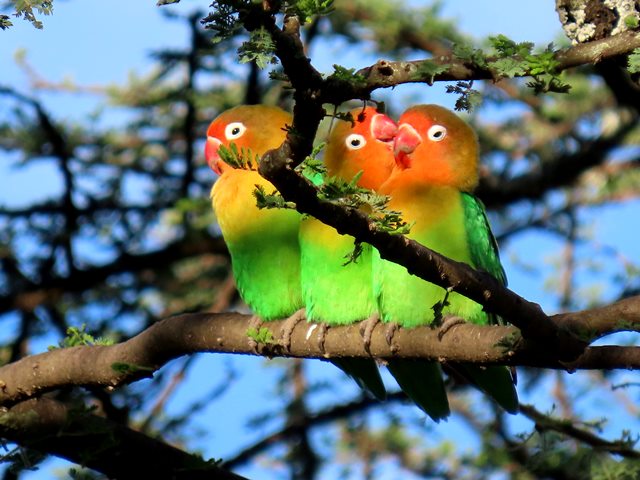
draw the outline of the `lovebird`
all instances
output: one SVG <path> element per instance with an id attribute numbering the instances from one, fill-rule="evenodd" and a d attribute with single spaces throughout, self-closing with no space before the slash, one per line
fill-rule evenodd
<path id="1" fill-rule="evenodd" d="M 490 228 L 483 204 L 472 193 L 478 183 L 479 148 L 477 138 L 472 128 L 454 113 L 438 105 L 418 105 L 405 110 L 398 122 L 398 132 L 394 140 L 395 166 L 389 178 L 380 188 L 380 192 L 390 196 L 389 208 L 401 212 L 403 220 L 413 225 L 408 237 L 445 256 L 490 274 L 506 286 L 506 276 L 500 261 L 496 242 Z M 404 267 L 381 259 L 374 250 L 373 261 L 374 289 L 383 322 L 394 322 L 406 328 L 433 324 L 437 321 L 463 320 L 482 325 L 499 322 L 500 318 L 484 311 L 481 305 L 455 292 L 447 293 L 445 289 L 410 274 Z M 515 413 L 518 409 L 518 399 L 510 369 L 502 366 L 481 367 L 476 365 L 455 363 L 451 367 L 493 398 L 508 412 Z M 403 372 L 392 372 L 406 392 L 417 387 L 416 375 L 407 370 Z M 431 385 L 421 385 L 429 395 Z M 438 384 L 436 394 L 442 395 Z"/>
<path id="2" fill-rule="evenodd" d="M 352 324 L 369 318 L 377 312 L 371 281 L 371 256 L 372 246 L 362 243 L 360 256 L 354 261 L 347 261 L 356 246 L 354 237 L 339 234 L 335 229 L 310 216 L 301 221 L 300 235 L 302 292 L 307 320 L 331 326 Z M 337 120 L 329 136 L 324 156 L 327 177 L 335 177 L 350 182 L 355 180 L 358 186 L 375 190 L 387 179 L 394 164 L 392 148 L 392 141 L 396 131 L 396 123 L 385 115 L 377 112 L 373 107 L 356 108 L 350 112 L 353 123 L 347 120 Z M 380 400 L 386 399 L 386 392 L 375 360 L 364 358 L 332 358 L 331 362 L 352 377 L 360 387 L 368 391 Z"/>
<path id="3" fill-rule="evenodd" d="M 292 116 L 280 108 L 262 105 L 242 105 L 227 110 L 219 115 L 208 127 L 205 154 L 208 164 L 219 176 L 211 191 L 212 204 L 223 236 L 230 252 L 232 269 L 240 296 L 256 315 L 265 321 L 286 318 L 303 308 L 300 274 L 300 251 L 298 241 L 298 234 L 301 216 L 297 211 L 289 209 L 259 209 L 254 194 L 257 185 L 262 186 L 269 195 L 277 189 L 257 172 L 256 156 L 261 157 L 266 151 L 279 147 L 286 138 L 285 126 L 292 123 Z M 241 153 L 244 165 L 229 165 L 223 161 L 219 154 L 220 145 L 229 147 L 232 142 Z"/>

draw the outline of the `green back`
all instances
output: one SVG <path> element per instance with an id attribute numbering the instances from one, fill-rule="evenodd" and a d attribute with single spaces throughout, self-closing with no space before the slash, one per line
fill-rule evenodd
<path id="1" fill-rule="evenodd" d="M 493 235 L 486 215 L 486 211 L 481 201 L 473 195 L 468 193 L 462 193 L 462 199 L 467 237 L 472 263 L 471 265 L 478 270 L 482 270 L 490 274 L 500 282 L 503 286 L 507 286 L 507 281 L 506 274 L 500 261 L 497 243 Z M 500 318 L 492 314 L 488 314 L 487 318 L 490 323 L 500 323 Z"/>
<path id="2" fill-rule="evenodd" d="M 338 234 L 336 230 L 313 218 L 304 218 L 300 225 L 301 275 L 302 292 L 308 321 L 322 321 L 332 325 L 343 325 L 366 319 L 376 311 L 372 293 L 371 268 L 371 246 L 364 243 L 361 255 L 356 262 L 347 263 L 347 257 L 354 251 L 354 237 Z"/>
<path id="3" fill-rule="evenodd" d="M 403 212 L 404 220 L 416 223 L 408 236 L 435 251 L 455 260 L 466 263 L 473 267 L 486 270 L 503 282 L 504 272 L 500 264 L 495 243 L 481 203 L 471 195 L 451 190 L 446 190 L 424 192 L 406 203 L 396 202 L 392 207 Z M 403 267 L 381 259 L 374 249 L 373 256 L 374 290 L 384 322 L 394 321 L 405 327 L 432 324 L 440 307 L 442 315 L 457 315 L 476 324 L 486 324 L 491 320 L 479 304 L 453 291 L 446 297 L 446 290 L 412 275 Z M 443 304 L 445 297 L 448 305 Z"/>
<path id="4" fill-rule="evenodd" d="M 248 232 L 240 239 L 226 240 L 231 255 L 233 272 L 240 295 L 255 313 L 265 320 L 285 318 L 303 307 L 300 283 L 300 253 L 298 243 L 298 230 L 300 218 L 298 212 L 283 210 L 262 210 L 261 223 L 264 228 L 259 228 L 252 232 Z"/>

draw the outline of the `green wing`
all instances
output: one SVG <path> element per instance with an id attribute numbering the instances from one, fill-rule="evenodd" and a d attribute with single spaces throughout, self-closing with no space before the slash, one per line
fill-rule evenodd
<path id="1" fill-rule="evenodd" d="M 474 267 L 480 270 L 483 270 L 495 277 L 502 285 L 507 286 L 507 280 L 505 272 L 500 261 L 497 243 L 491 231 L 484 206 L 478 198 L 468 193 L 462 193 L 462 198 L 464 211 L 467 239 Z"/>
<path id="2" fill-rule="evenodd" d="M 491 231 L 484 206 L 478 198 L 468 193 L 462 193 L 467 238 L 472 260 L 476 269 L 485 271 L 493 276 L 503 285 L 507 286 L 507 278 L 500 261 L 497 243 Z M 518 398 L 514 383 L 514 378 L 509 368 L 502 366 L 494 366 L 482 367 L 470 364 L 455 364 L 456 370 L 499 403 L 508 413 L 518 413 Z M 488 314 L 489 323 L 499 323 L 500 319 L 497 315 Z"/>
<path id="3" fill-rule="evenodd" d="M 436 422 L 449 417 L 450 409 L 439 363 L 433 361 L 396 358 L 388 360 L 387 368 L 402 390 L 413 402 Z"/>

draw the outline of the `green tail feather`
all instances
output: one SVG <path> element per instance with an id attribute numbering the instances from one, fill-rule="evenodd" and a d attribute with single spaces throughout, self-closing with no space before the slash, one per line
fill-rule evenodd
<path id="1" fill-rule="evenodd" d="M 518 397 L 513 378 L 509 368 L 502 366 L 492 366 L 482 367 L 478 365 L 468 364 L 457 364 L 451 366 L 475 386 L 495 400 L 503 409 L 512 414 L 518 413 L 519 409 L 519 404 Z"/>
<path id="2" fill-rule="evenodd" d="M 447 417 L 450 413 L 449 405 L 440 367 L 437 362 L 406 359 L 394 359 L 389 361 L 387 367 L 403 391 L 428 415 L 437 422 Z"/>
<path id="3" fill-rule="evenodd" d="M 357 383 L 359 387 L 373 395 L 378 401 L 386 401 L 386 391 L 375 360 L 364 358 L 333 358 L 330 361 L 353 379 Z"/>

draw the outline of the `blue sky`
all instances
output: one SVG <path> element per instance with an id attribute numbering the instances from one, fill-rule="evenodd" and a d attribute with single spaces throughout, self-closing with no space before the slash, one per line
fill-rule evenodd
<path id="1" fill-rule="evenodd" d="M 179 48 L 187 45 L 188 32 L 183 23 L 167 20 L 152 0 L 143 2 L 86 0 L 80 1 L 56 2 L 53 16 L 44 18 L 44 30 L 36 30 L 26 22 L 16 19 L 12 28 L 0 33 L 0 63 L 2 70 L 0 85 L 7 85 L 40 99 L 58 120 L 81 119 L 104 100 L 93 94 L 74 95 L 33 91 L 23 71 L 14 64 L 14 54 L 20 49 L 26 49 L 26 58 L 45 79 L 61 82 L 69 78 L 81 85 L 98 86 L 122 83 L 133 73 L 144 75 L 151 67 L 150 52 L 165 46 Z M 169 403 L 169 410 L 178 412 L 191 399 L 193 391 L 206 391 L 215 385 L 216 375 L 228 361 L 242 374 L 240 380 L 200 418 L 208 430 L 204 437 L 194 441 L 190 447 L 199 448 L 205 457 L 226 457 L 270 431 L 266 428 L 251 431 L 245 428 L 247 415 L 266 406 L 276 407 L 280 404 L 273 391 L 276 368 L 261 370 L 261 376 L 253 375 L 265 362 L 275 366 L 278 362 L 249 357 L 220 358 L 216 355 L 202 354 L 189 372 L 186 387 L 181 389 Z M 533 41 L 540 47 L 557 39 L 561 33 L 552 0 L 529 2 L 514 2 L 506 0 L 479 2 L 445 1 L 444 14 L 457 19 L 462 30 L 478 38 L 488 35 L 502 33 L 518 41 Z M 544 286 L 544 278 L 551 270 L 552 257 L 559 254 L 561 245 L 555 238 L 532 231 L 507 244 L 502 253 L 512 289 L 529 299 L 540 303 L 551 313 L 556 307 L 554 298 Z M 16 206 L 57 193 L 62 188 L 58 175 L 43 164 L 21 170 L 14 167 L 17 159 L 2 155 L 0 159 L 0 204 Z M 597 209 L 597 215 L 589 214 L 600 243 L 616 247 L 627 257 L 638 261 L 638 242 L 629 238 L 624 219 L 638 217 L 638 202 Z M 365 67 L 376 59 L 365 53 L 335 45 L 312 52 L 312 61 L 322 71 L 330 72 L 335 62 L 351 68 Z M 330 366 L 320 362 L 306 362 L 316 378 L 325 378 L 337 385 L 331 396 L 320 396 L 317 407 L 334 400 L 335 395 L 348 399 L 356 393 L 353 386 Z M 443 94 L 443 87 L 403 86 L 380 94 L 389 98 L 411 96 L 422 102 L 438 102 L 451 107 L 454 99 Z M 438 426 L 436 434 L 459 440 L 457 448 L 464 449 L 465 428 L 454 419 Z M 543 266 L 541 274 L 532 275 L 510 262 L 510 256 L 526 252 L 526 260 L 537 266 Z M 185 15 L 197 6 L 205 10 L 209 2 L 184 1 L 168 9 Z M 587 373 L 571 376 L 577 388 L 590 382 Z M 259 479 L 261 470 L 249 467 L 238 472 Z M 50 478 L 46 470 L 24 476 L 29 480 Z M 585 395 L 578 407 L 587 410 L 594 400 Z M 397 407 L 402 415 L 415 416 L 413 407 Z M 528 422 L 515 419 L 513 429 L 528 428 Z M 0 118 L 7 113 L 5 98 L 0 96 Z M 539 408 L 550 407 L 550 400 L 536 397 Z M 164 367 L 169 370 L 180 366 L 182 359 Z M 523 401 L 532 401 L 528 393 L 522 392 Z M 109 118 L 117 125 L 118 112 Z M 51 464 L 58 467 L 64 463 L 56 461 Z M 622 427 L 614 421 L 611 428 Z M 9 328 L 6 321 L 0 327 Z"/>

